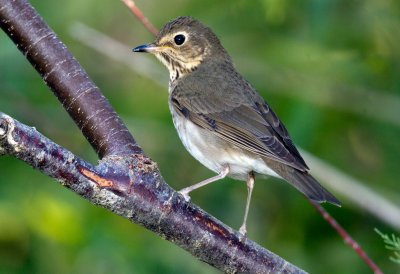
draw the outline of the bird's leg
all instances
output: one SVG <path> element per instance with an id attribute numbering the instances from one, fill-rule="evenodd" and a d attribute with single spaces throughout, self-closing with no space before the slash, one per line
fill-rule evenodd
<path id="1" fill-rule="evenodd" d="M 230 170 L 230 169 L 228 165 L 225 165 L 220 173 L 217 175 L 207 179 L 188 187 L 184 188 L 179 191 L 179 193 L 183 195 L 186 201 L 189 201 L 190 199 L 189 192 L 199 188 L 216 181 L 222 179 L 226 177 Z"/>
<path id="2" fill-rule="evenodd" d="M 246 181 L 248 193 L 247 198 L 245 212 L 243 222 L 239 230 L 239 234 L 240 233 L 244 236 L 246 236 L 247 232 L 246 225 L 247 218 L 250 205 L 251 198 L 255 180 L 254 174 L 252 171 L 248 176 L 247 183 Z"/>

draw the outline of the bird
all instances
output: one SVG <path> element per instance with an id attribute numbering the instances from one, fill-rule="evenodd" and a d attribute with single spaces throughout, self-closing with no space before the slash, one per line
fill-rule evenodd
<path id="1" fill-rule="evenodd" d="M 169 72 L 169 107 L 174 125 L 184 146 L 193 157 L 206 167 L 217 174 L 194 185 L 184 188 L 179 191 L 188 202 L 190 199 L 189 192 L 221 179 L 228 177 L 246 182 L 248 192 L 243 220 L 238 233 L 247 236 L 246 224 L 256 175 L 271 176 L 284 179 L 312 201 L 320 203 L 327 202 L 340 207 L 340 202 L 314 178 L 309 174 L 309 168 L 294 144 L 285 126 L 267 103 L 236 69 L 231 58 L 214 32 L 199 21 L 189 16 L 181 16 L 165 24 L 158 33 L 154 42 L 138 46 L 132 49 L 133 52 L 151 53 L 166 66 Z"/>

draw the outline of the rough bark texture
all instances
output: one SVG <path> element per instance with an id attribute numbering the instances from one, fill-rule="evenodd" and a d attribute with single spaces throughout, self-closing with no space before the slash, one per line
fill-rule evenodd
<path id="1" fill-rule="evenodd" d="M 104 207 L 119 215 L 145 227 L 188 251 L 199 259 L 227 273 L 303 273 L 305 272 L 248 239 L 242 239 L 239 234 L 193 204 L 185 200 L 164 182 L 155 163 L 145 156 L 131 135 L 95 85 L 91 82 L 85 72 L 26 0 L 0 0 L 0 25 L 40 74 L 62 103 L 102 159 L 97 166 L 91 165 L 40 134 L 34 129 L 23 124 L 0 112 L 0 155 L 12 155 L 53 178 L 92 203 Z"/>
<path id="2" fill-rule="evenodd" d="M 125 155 L 104 157 L 97 166 L 93 166 L 43 136 L 33 128 L 25 125 L 0 112 L 0 154 L 12 155 L 60 182 L 60 183 L 94 204 L 104 207 L 117 214 L 149 229 L 166 239 L 178 245 L 191 253 L 199 259 L 206 262 L 227 273 L 305 273 L 278 256 L 247 239 L 243 239 L 239 234 L 217 220 L 190 202 L 186 202 L 184 198 L 167 185 L 159 173 L 156 164 L 142 154 Z"/>
<path id="3" fill-rule="evenodd" d="M 89 78 L 84 70 L 54 33 L 27 1 L 0 0 L 0 26 L 26 57 L 60 101 L 65 109 L 81 130 L 100 157 L 111 154 L 128 154 L 141 152 L 134 139 L 98 88 Z"/>

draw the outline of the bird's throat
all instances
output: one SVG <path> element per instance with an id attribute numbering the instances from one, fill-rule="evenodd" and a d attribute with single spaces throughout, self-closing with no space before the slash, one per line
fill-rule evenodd
<path id="1" fill-rule="evenodd" d="M 201 64 L 201 60 L 197 59 L 195 59 L 188 61 L 183 61 L 172 58 L 169 55 L 162 53 L 158 54 L 156 54 L 156 56 L 167 68 L 169 72 L 170 76 L 170 82 L 177 80 L 182 77 L 193 71 Z"/>

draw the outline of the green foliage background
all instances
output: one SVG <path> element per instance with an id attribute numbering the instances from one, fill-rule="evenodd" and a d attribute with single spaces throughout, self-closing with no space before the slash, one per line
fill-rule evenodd
<path id="1" fill-rule="evenodd" d="M 283 120 L 296 143 L 341 170 L 365 182 L 368 186 L 399 204 L 400 109 L 392 109 L 400 99 L 400 1 L 358 0 L 324 1 L 320 0 L 196 1 L 150 1 L 138 0 L 137 4 L 157 27 L 180 15 L 192 15 L 213 28 L 233 58 L 237 67 L 259 91 Z M 0 162 L 0 273 L 217 273 L 214 269 L 192 257 L 184 251 L 144 229 L 91 204 L 19 161 L 9 157 L 1 157 Z M 45 1 L 31 0 L 33 5 L 69 48 L 125 121 L 146 153 L 158 163 L 164 177 L 177 190 L 212 175 L 185 151 L 174 130 L 167 105 L 167 81 L 164 88 L 130 70 L 128 66 L 118 63 L 73 39 L 69 30 L 74 21 L 82 22 L 126 44 L 127 53 L 134 46 L 152 41 L 152 37 L 119 1 Z M 278 180 L 257 180 L 249 218 L 249 237 L 293 263 L 312 273 L 371 273 L 368 269 L 297 191 Z M 0 110 L 37 129 L 50 138 L 83 158 L 95 163 L 98 159 L 79 131 L 37 74 L 4 33 L 0 33 Z M 343 208 L 326 207 L 365 249 L 385 273 L 400 273 L 399 266 L 388 260 L 389 253 L 373 229 L 377 227 L 384 232 L 397 232 L 351 204 L 341 196 Z M 238 228 L 242 218 L 246 194 L 246 185 L 228 179 L 194 192 L 191 200 L 233 228 Z M 158 63 L 154 69 L 163 70 L 167 80 L 167 71 Z M 131 61 L 135 62 L 136 55 L 131 54 Z"/>

